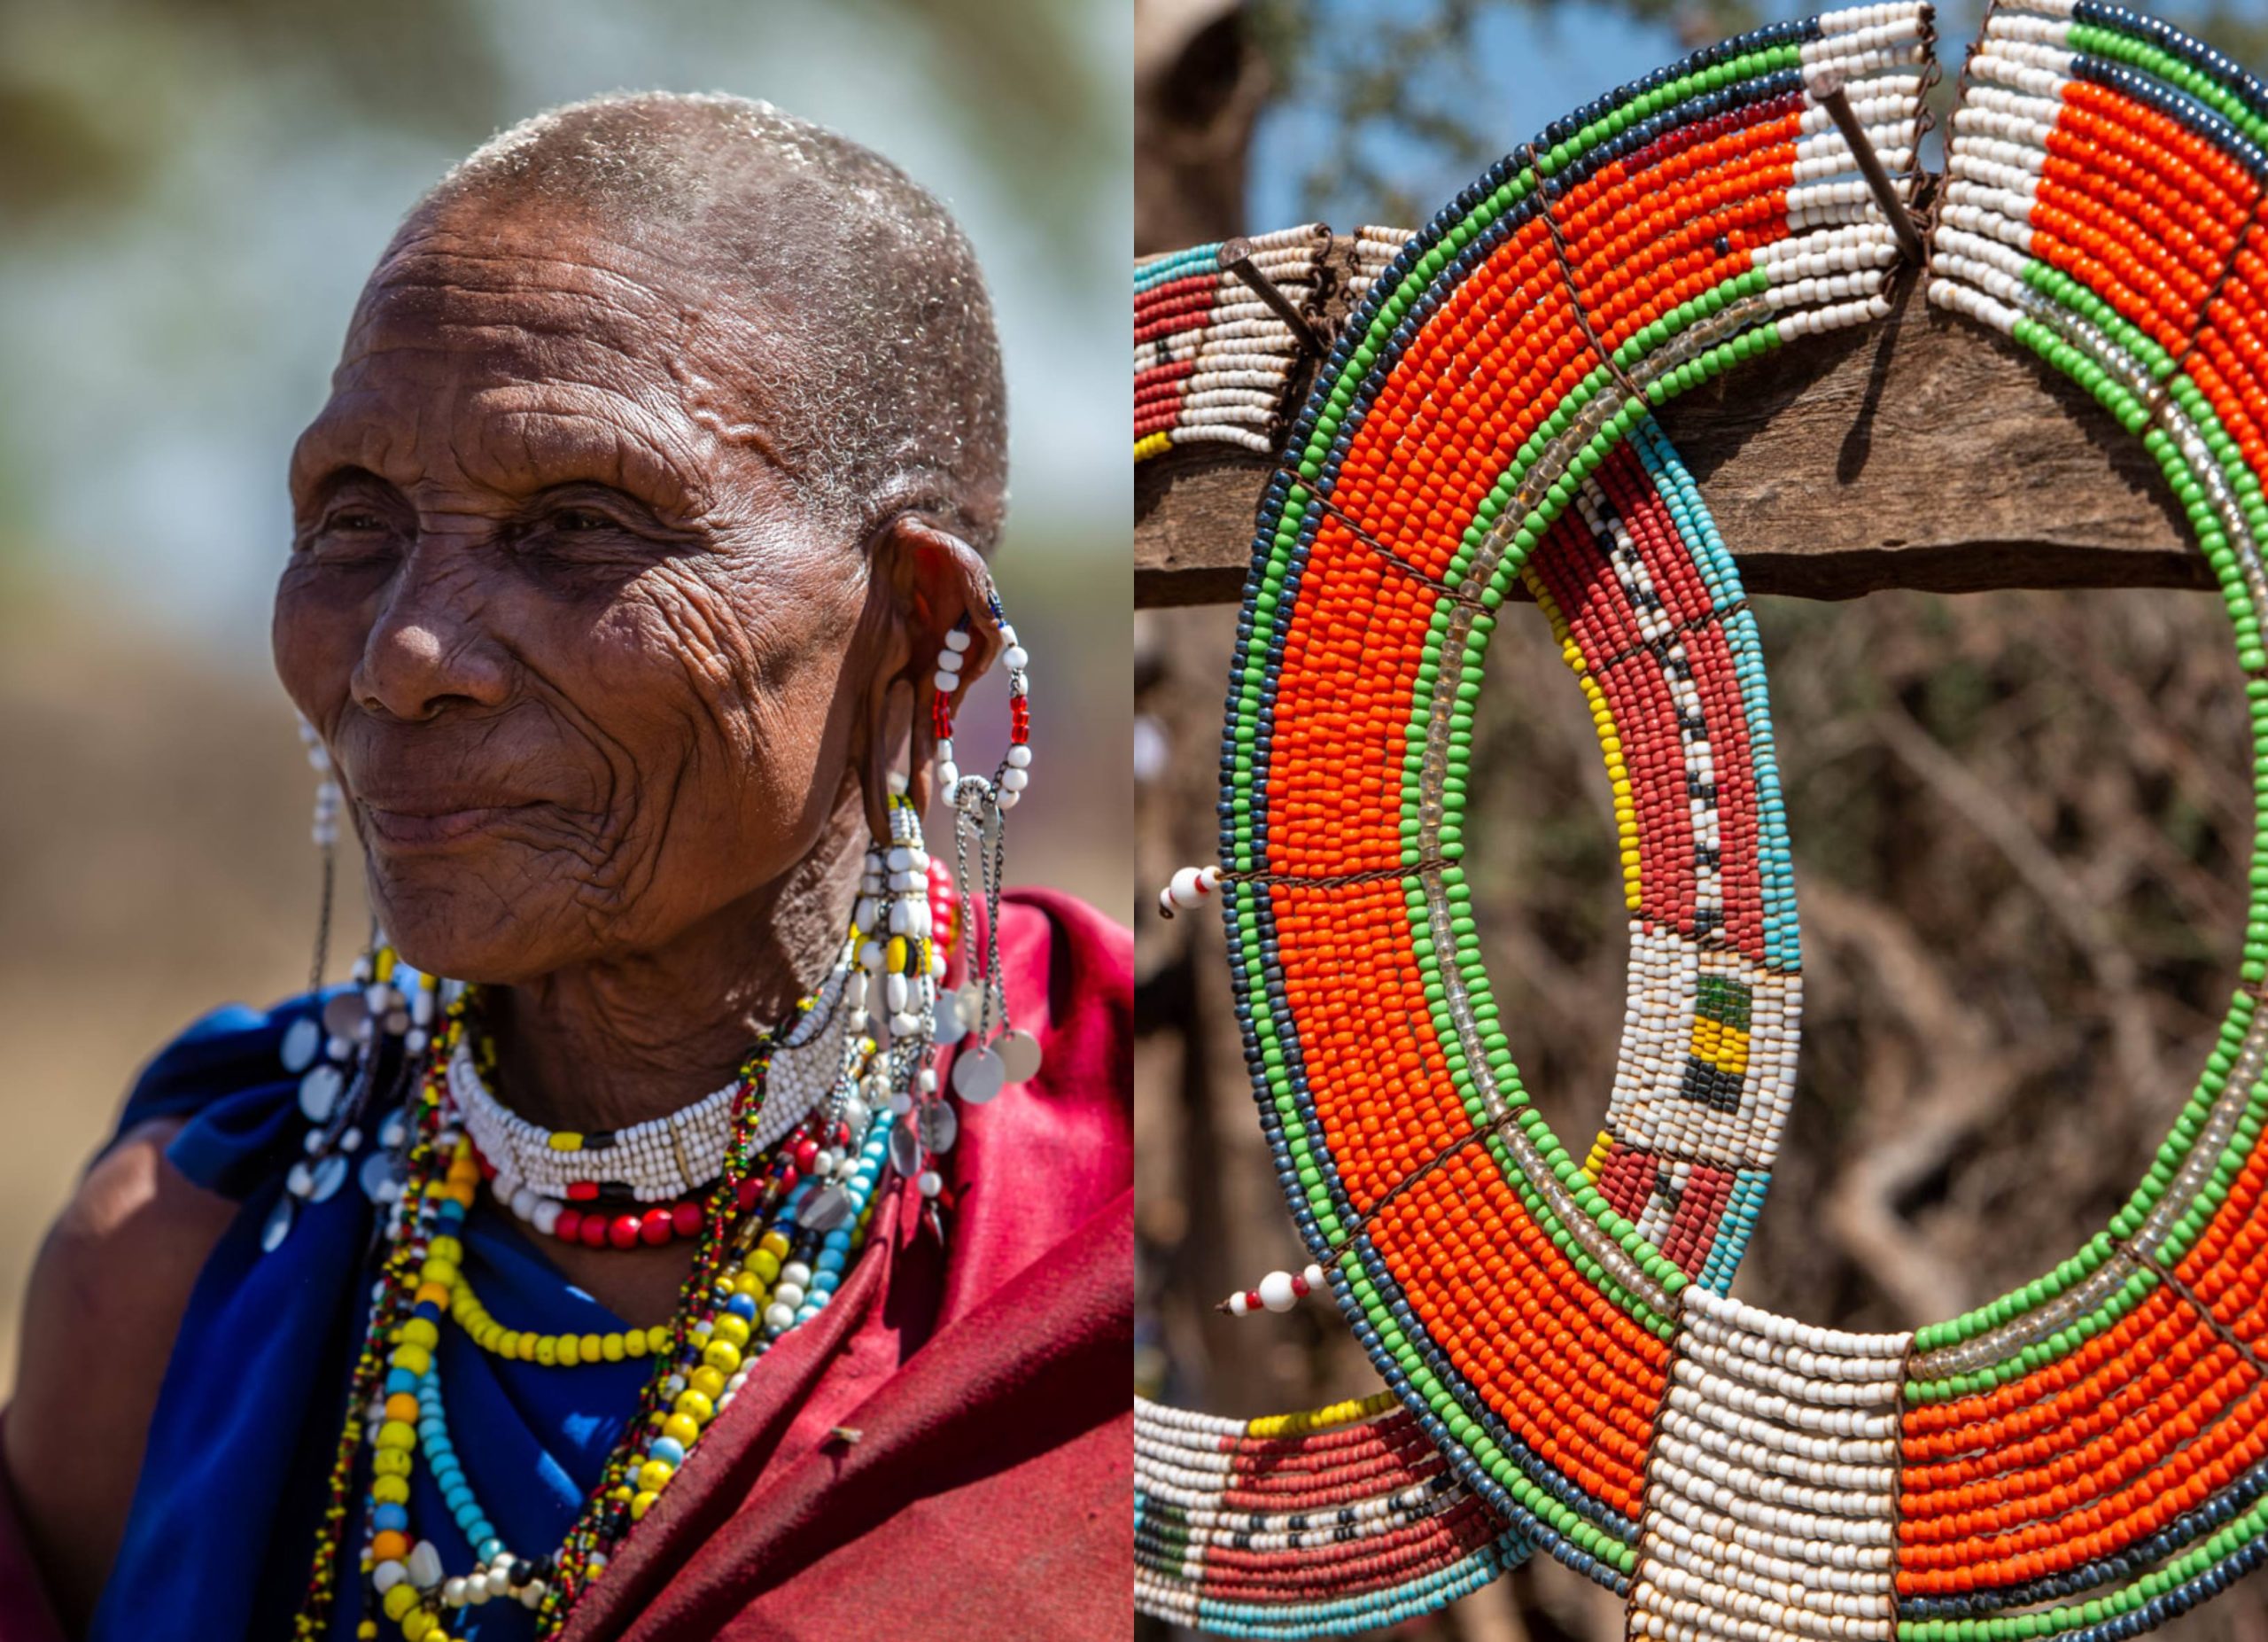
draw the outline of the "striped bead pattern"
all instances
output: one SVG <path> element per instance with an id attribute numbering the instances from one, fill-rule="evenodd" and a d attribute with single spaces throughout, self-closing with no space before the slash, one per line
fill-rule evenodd
<path id="1" fill-rule="evenodd" d="M 1138 261 L 1135 272 L 1135 461 L 1188 444 L 1227 444 L 1264 453 L 1274 448 L 1300 362 L 1301 346 L 1287 323 L 1218 262 L 1219 242 Z M 1252 264 L 1295 302 L 1313 298 L 1324 276 L 1324 258 L 1333 239 L 1327 227 L 1313 223 L 1250 238 Z"/>
<path id="2" fill-rule="evenodd" d="M 1698 507 L 1665 482 L 1674 528 L 1642 559 L 1651 587 L 1610 554 L 1577 603 L 1553 588 L 1537 553 L 1555 530 L 1592 534 L 1577 501 L 1593 479 L 1635 535 L 1639 471 L 1666 460 L 1647 409 L 1743 357 L 1884 313 L 1892 239 L 1864 186 L 1829 168 L 1842 141 L 1805 89 L 1806 71 L 1841 69 L 1893 166 L 1909 165 L 1926 29 L 1920 7 L 1891 4 L 1744 35 L 1579 112 L 1483 177 L 1395 260 L 1335 346 L 1263 508 L 1231 695 L 1223 765 L 1223 862 L 1233 873 L 1223 903 L 1256 1090 L 1296 1219 L 1375 1363 L 1465 1484 L 1525 1539 L 1620 1593 L 1630 1591 L 1653 1414 L 1666 1392 L 1679 1293 L 1692 1280 L 1559 1145 L 1525 1097 L 1482 970 L 1462 868 L 1464 785 L 1481 657 L 1503 598 L 1530 571 L 1579 639 L 1578 611 L 1627 611 L 1629 641 L 1583 657 L 1605 695 L 1622 755 L 1681 774 L 1667 791 L 1623 775 L 1640 834 L 1635 893 L 1642 917 L 1739 957 L 1745 970 L 1794 969 L 1784 849 L 1759 815 L 1714 823 L 1722 850 L 1748 838 L 1756 891 L 1730 893 L 1709 840 L 1721 795 L 1688 769 L 1689 708 L 1675 688 L 1697 652 L 1723 646 L 1715 704 L 1729 724 L 1748 671 L 1709 590 L 1729 565 Z M 1732 1158 L 1777 1121 L 1703 1076 L 1688 1115 L 1668 1106 L 1659 1051 L 1617 1087 Z M 1726 1036 L 1698 1033 L 1704 1070 Z M 1667 990 L 1704 987 L 1680 966 Z"/>
<path id="3" fill-rule="evenodd" d="M 1926 28 L 1919 6 L 1882 6 L 1744 36 L 1586 108 L 1487 176 L 1398 257 L 1325 367 L 1293 449 L 1305 455 L 1265 504 L 1224 747 L 1224 854 L 1239 868 L 1265 863 L 1278 882 L 1239 888 L 1229 914 L 1262 1111 L 1311 1248 L 1334 1254 L 1340 1298 L 1410 1411 L 1372 1421 L 1388 1452 L 1406 1419 L 1451 1456 L 1488 1516 L 1357 1602 L 1300 1592 L 1227 1611 L 1185 1586 L 1144 1602 L 1233 1634 L 1319 1635 L 1425 1609 L 1539 1541 L 1615 1589 L 1628 1589 L 1649 1414 L 1662 1395 L 1673 1295 L 1689 1278 L 1723 1288 L 1752 1224 L 1789 1100 L 1799 984 L 1791 889 L 1755 638 L 1728 554 L 1645 409 L 1733 357 L 1878 313 L 1892 244 L 1802 74 L 1831 65 L 1856 76 L 1854 105 L 1893 165 L 1910 166 Z M 1630 1013 L 1605 1128 L 1585 1165 L 1542 1159 L 1516 1078 L 1473 1079 L 1504 1047 L 1489 1015 L 1446 1008 L 1438 952 L 1472 946 L 1456 826 L 1480 649 L 1515 577 L 1542 603 L 1592 705 L 1615 790 L 1633 922 Z M 1455 1279 L 1476 1342 L 1494 1309 L 1541 1317 L 1612 1263 L 1625 1280 L 1596 1315 L 1609 1343 L 1548 1368 L 1559 1342 L 1530 1340 L 1482 1386 L 1441 1352 L 1433 1317 L 1418 1323 L 1394 1257 L 1417 1263 L 1461 1215 Z M 1336 1000 L 1416 986 L 1417 1078 L 1381 1081 L 1334 1054 L 1355 1016 L 1301 994 L 1286 932 L 1321 958 L 1333 935 L 1386 957 Z M 1379 811 L 1335 829 L 1253 794 L 1312 790 L 1282 767 L 1285 740 Z M 1330 1143 L 1332 1121 L 1430 1103 L 1433 1124 L 1382 1157 Z M 1494 1241 L 1565 1252 L 1542 1288 L 1509 1294 Z M 1280 1462 L 1280 1443 L 1223 1421 L 1204 1436 L 1254 1467 Z M 1334 669 L 1409 656 L 1390 705 Z M 1319 726 L 1284 710 L 1285 684 L 1306 673 L 1329 704 Z M 1315 1060 L 1371 1096 L 1371 1113 L 1335 1111 Z M 1153 1452 L 1171 1450 L 1169 1411 L 1138 1411 Z M 1594 1211 L 1612 1227 L 1606 1262 L 1594 1257 L 1579 1228 Z M 1416 869 L 1385 885 L 1332 880 L 1389 866 Z M 1476 1463 L 1459 1426 L 1487 1440 L 1497 1469 Z M 1351 422 L 1376 433 L 1348 473 Z"/>

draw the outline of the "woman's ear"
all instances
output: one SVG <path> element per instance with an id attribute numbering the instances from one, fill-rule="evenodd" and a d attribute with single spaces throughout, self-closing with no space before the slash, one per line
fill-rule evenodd
<path id="1" fill-rule="evenodd" d="M 876 592 L 884 597 L 893 632 L 868 689 L 864 709 L 864 754 L 858 767 L 867 819 L 874 837 L 886 839 L 889 766 L 897 738 L 889 704 L 900 684 L 909 685 L 912 704 L 909 795 L 920 813 L 930 804 L 936 740 L 934 703 L 944 677 L 937 658 L 947 650 L 946 634 L 964 622 L 970 639 L 948 699 L 957 710 L 968 684 L 986 672 L 1003 649 L 989 569 L 981 555 L 966 541 L 912 515 L 897 517 L 879 533 L 869 553 Z"/>

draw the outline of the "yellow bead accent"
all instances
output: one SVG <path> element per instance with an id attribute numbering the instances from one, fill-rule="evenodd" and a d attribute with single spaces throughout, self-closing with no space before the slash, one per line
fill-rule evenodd
<path id="1" fill-rule="evenodd" d="M 421 1318 L 412 1318 L 404 1324 L 401 1333 L 403 1341 L 432 1349 L 439 1345 L 439 1330 L 431 1320 Z"/>
<path id="2" fill-rule="evenodd" d="M 376 1439 L 376 1446 L 380 1449 L 408 1450 L 414 1448 L 417 1438 L 415 1428 L 407 1422 L 397 1420 L 388 1420 L 381 1427 Z"/>
<path id="3" fill-rule="evenodd" d="M 381 1503 L 407 1504 L 408 1498 L 408 1484 L 405 1476 L 382 1475 L 375 1478 L 371 1489 L 372 1498 Z"/>
<path id="4" fill-rule="evenodd" d="M 389 1358 L 392 1366 L 402 1369 L 414 1376 L 423 1377 L 431 1367 L 431 1352 L 424 1347 L 413 1343 L 405 1343 L 395 1348 Z"/>
<path id="5" fill-rule="evenodd" d="M 434 1630 L 438 1623 L 431 1614 L 421 1609 L 416 1609 L 401 1617 L 401 1628 L 407 1642 L 423 1642 Z M 398 1586 L 393 1589 L 402 1589 L 406 1586 Z"/>
<path id="6" fill-rule="evenodd" d="M 750 1336 L 750 1326 L 746 1319 L 729 1312 L 718 1316 L 713 1324 L 712 1337 L 726 1340 L 737 1347 L 745 1346 Z"/>
<path id="7" fill-rule="evenodd" d="M 687 1376 L 687 1385 L 712 1399 L 720 1395 L 724 1388 L 726 1376 L 711 1366 L 703 1366 L 695 1368 Z"/>
<path id="8" fill-rule="evenodd" d="M 656 1492 L 665 1487 L 674 1474 L 674 1467 L 665 1461 L 651 1459 L 642 1466 L 638 1475 L 638 1484 L 641 1491 Z"/>
<path id="9" fill-rule="evenodd" d="M 507 1330 L 487 1311 L 470 1286 L 460 1276 L 450 1292 L 450 1315 L 480 1349 L 504 1358 L 536 1362 L 548 1366 L 573 1366 L 603 1361 L 614 1362 L 647 1356 L 654 1337 L 661 1340 L 660 1350 L 667 1350 L 667 1327 L 623 1333 L 548 1335 L 530 1331 Z"/>
<path id="10" fill-rule="evenodd" d="M 704 1365 L 728 1375 L 741 1366 L 742 1354 L 739 1347 L 728 1341 L 712 1338 L 704 1350 L 703 1355 Z"/>
<path id="11" fill-rule="evenodd" d="M 417 1603 L 417 1591 L 405 1579 L 390 1587 L 382 1597 L 382 1607 L 387 1617 L 399 1621 L 403 1619 Z"/>
<path id="12" fill-rule="evenodd" d="M 792 1248 L 790 1241 L 784 1233 L 775 1230 L 766 1233 L 758 1242 L 759 1249 L 772 1253 L 776 1259 L 784 1259 Z"/>
<path id="13" fill-rule="evenodd" d="M 1257 1418 L 1247 1422 L 1247 1435 L 1264 1439 L 1323 1430 L 1377 1416 L 1401 1405 L 1395 1393 L 1386 1389 L 1363 1399 L 1351 1399 L 1309 1412 Z"/>
<path id="14" fill-rule="evenodd" d="M 781 1266 L 781 1257 L 766 1247 L 759 1246 L 758 1249 L 750 1257 L 745 1265 L 745 1272 L 767 1285 L 776 1280 Z"/>
<path id="15" fill-rule="evenodd" d="M 359 1623 L 355 1633 L 359 1642 L 374 1642 L 378 1635 L 377 1626 L 374 1621 L 365 1619 Z"/>
<path id="16" fill-rule="evenodd" d="M 631 1501 L 630 1511 L 631 1517 L 633 1521 L 641 1521 L 656 1497 L 656 1493 L 650 1491 L 637 1493 Z"/>
<path id="17" fill-rule="evenodd" d="M 896 973 L 905 973 L 907 956 L 907 943 L 903 936 L 890 938 L 886 953 L 886 965 L 889 971 Z"/>
<path id="18" fill-rule="evenodd" d="M 683 1412 L 670 1414 L 662 1423 L 662 1434 L 688 1446 L 697 1440 L 701 1430 L 700 1423 Z"/>
<path id="19" fill-rule="evenodd" d="M 429 1241 L 426 1258 L 445 1260 L 454 1266 L 462 1266 L 464 1251 L 461 1240 L 453 1235 L 442 1234 L 434 1237 Z"/>
<path id="20" fill-rule="evenodd" d="M 582 1148 L 584 1142 L 583 1134 L 569 1132 L 558 1132 L 549 1135 L 548 1145 L 551 1149 L 563 1152 L 576 1151 Z"/>
<path id="21" fill-rule="evenodd" d="M 711 1398 L 699 1391 L 689 1389 L 679 1394 L 673 1405 L 676 1412 L 685 1414 L 697 1422 L 704 1424 L 714 1417 L 715 1406 Z"/>
<path id="22" fill-rule="evenodd" d="M 374 1471 L 377 1475 L 408 1477 L 414 1467 L 414 1459 L 408 1452 L 389 1450 L 380 1451 L 374 1456 L 373 1464 Z"/>
<path id="23" fill-rule="evenodd" d="M 753 1296 L 763 1292 L 765 1280 L 761 1277 L 750 1267 L 745 1267 L 733 1279 L 733 1287 L 736 1294 Z"/>

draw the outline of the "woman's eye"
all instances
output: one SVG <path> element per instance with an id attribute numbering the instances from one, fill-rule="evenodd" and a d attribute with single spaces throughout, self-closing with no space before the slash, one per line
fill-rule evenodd
<path id="1" fill-rule="evenodd" d="M 326 523 L 326 528 L 332 531 L 358 533 L 377 533 L 386 529 L 385 521 L 374 513 L 366 510 L 348 510 L 333 515 Z"/>
<path id="2" fill-rule="evenodd" d="M 553 520 L 555 528 L 564 533 L 587 533 L 609 530 L 614 527 L 614 520 L 594 510 L 580 509 L 566 509 L 555 514 Z"/>

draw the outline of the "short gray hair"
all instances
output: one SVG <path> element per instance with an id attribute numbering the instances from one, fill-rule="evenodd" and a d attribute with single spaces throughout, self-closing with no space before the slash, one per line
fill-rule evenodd
<path id="1" fill-rule="evenodd" d="M 543 112 L 500 134 L 454 167 L 422 200 L 409 221 L 462 202 L 554 201 L 585 210 L 632 241 L 664 235 L 672 254 L 745 299 L 797 343 L 798 370 L 765 392 L 795 425 L 765 430 L 819 503 L 850 518 L 861 532 L 912 510 L 989 549 L 1006 502 L 1006 392 L 990 302 L 971 245 L 943 204 L 879 154 L 836 133 L 762 103 L 721 94 L 650 93 L 608 95 Z"/>

